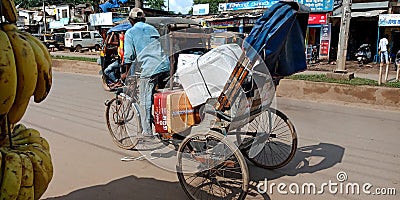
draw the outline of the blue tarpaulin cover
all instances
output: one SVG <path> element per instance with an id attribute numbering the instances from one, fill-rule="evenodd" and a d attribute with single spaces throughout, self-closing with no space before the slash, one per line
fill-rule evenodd
<path id="1" fill-rule="evenodd" d="M 112 32 L 118 32 L 125 31 L 132 27 L 133 26 L 129 23 L 123 23 L 125 24 L 120 24 L 116 26 L 113 27 L 107 31 L 107 34 L 110 34 Z"/>
<path id="2" fill-rule="evenodd" d="M 259 58 L 258 55 L 261 55 L 272 76 L 288 76 L 300 71 L 304 71 L 307 68 L 305 52 L 305 38 L 308 21 L 309 8 L 295 2 L 288 2 L 282 1 L 275 4 L 271 7 L 257 20 L 255 25 L 249 35 L 245 40 L 244 47 L 247 56 L 253 63 Z"/>
<path id="3" fill-rule="evenodd" d="M 108 1 L 103 4 L 99 5 L 100 9 L 105 13 L 108 12 L 108 9 L 121 7 L 119 5 L 119 3 L 125 4 L 124 3 L 128 2 L 128 0 L 111 0 L 113 1 Z"/>

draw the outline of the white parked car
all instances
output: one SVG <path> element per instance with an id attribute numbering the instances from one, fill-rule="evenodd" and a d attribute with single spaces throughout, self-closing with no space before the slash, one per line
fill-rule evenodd
<path id="1" fill-rule="evenodd" d="M 69 48 L 71 52 L 72 51 L 76 51 L 75 50 L 79 52 L 84 48 L 93 48 L 96 50 L 100 50 L 100 46 L 102 42 L 102 36 L 96 31 L 76 31 L 72 32 L 66 32 L 65 35 L 65 48 Z"/>

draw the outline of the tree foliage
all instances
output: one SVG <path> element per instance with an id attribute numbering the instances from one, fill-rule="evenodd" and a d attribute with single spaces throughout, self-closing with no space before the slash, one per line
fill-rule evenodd
<path id="1" fill-rule="evenodd" d="M 95 5 L 99 3 L 99 0 L 44 0 L 46 6 L 47 5 L 62 5 L 71 4 L 76 5 L 81 4 L 88 3 L 92 5 Z M 15 5 L 20 5 L 20 8 L 26 8 L 39 7 L 43 5 L 43 0 L 15 0 Z"/>
<path id="2" fill-rule="evenodd" d="M 44 0 L 45 4 L 48 5 L 60 5 L 71 4 L 76 5 L 86 3 L 88 3 L 94 6 L 100 4 L 100 0 Z M 143 8 L 143 4 L 144 5 L 148 6 L 153 9 L 163 10 L 163 8 L 166 8 L 164 0 L 129 0 L 129 2 L 135 3 L 135 7 Z M 43 5 L 43 0 L 15 0 L 15 5 L 21 5 L 18 7 L 22 8 L 26 8 L 39 7 Z"/>
<path id="3" fill-rule="evenodd" d="M 164 10 L 162 9 L 166 8 L 164 0 L 145 0 L 144 3 L 144 5 L 148 6 L 150 8 L 158 10 Z"/>
<path id="4" fill-rule="evenodd" d="M 208 3 L 210 7 L 210 14 L 214 14 L 218 13 L 219 2 L 220 3 L 224 3 L 229 1 L 226 0 L 193 0 L 193 4 L 206 4 Z"/>

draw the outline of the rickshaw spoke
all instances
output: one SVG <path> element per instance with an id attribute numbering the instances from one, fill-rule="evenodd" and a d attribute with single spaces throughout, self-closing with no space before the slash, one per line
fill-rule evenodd
<path id="1" fill-rule="evenodd" d="M 243 169 L 244 160 L 240 163 L 238 156 L 238 152 L 235 153 L 233 146 L 226 145 L 223 135 L 217 133 L 213 133 L 207 136 L 188 138 L 182 142 L 178 155 L 178 177 L 186 193 L 193 199 L 214 199 L 237 198 L 248 190 L 243 188 L 245 182 L 242 178 L 249 177 L 245 173 L 248 171 Z M 195 172 L 198 168 L 193 168 L 197 164 L 206 167 L 205 171 Z M 198 157 L 191 161 L 186 154 L 190 154 L 190 157 Z M 197 150 L 197 154 L 192 154 L 193 150 Z M 192 143 L 192 141 L 198 141 L 198 143 Z M 188 170 L 194 170 L 194 172 L 187 171 Z M 194 147 L 191 151 L 190 146 Z"/>
<path id="2" fill-rule="evenodd" d="M 262 113 L 251 122 L 249 127 L 253 128 L 256 134 L 250 134 L 254 136 L 259 136 L 259 133 L 268 133 L 269 137 L 265 140 L 263 144 L 264 146 L 258 154 L 254 157 L 248 159 L 253 163 L 258 166 L 269 169 L 275 169 L 281 167 L 285 165 L 293 158 L 297 145 L 296 134 L 293 127 L 290 122 L 284 114 L 277 110 L 271 108 L 268 110 Z M 247 157 L 249 152 L 252 145 L 246 147 L 243 151 Z"/>

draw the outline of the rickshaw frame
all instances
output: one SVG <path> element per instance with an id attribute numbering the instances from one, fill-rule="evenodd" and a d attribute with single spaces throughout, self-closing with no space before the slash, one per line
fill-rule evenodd
<path id="1" fill-rule="evenodd" d="M 219 98 L 211 98 L 206 102 L 204 112 L 206 116 L 200 124 L 212 122 L 207 131 L 202 130 L 189 134 L 179 143 L 176 168 L 179 181 L 183 189 L 190 199 L 202 199 L 204 195 L 217 199 L 224 198 L 245 199 L 249 185 L 249 174 L 244 155 L 252 162 L 261 167 L 268 169 L 275 169 L 285 166 L 293 157 L 297 147 L 297 135 L 294 127 L 286 115 L 279 111 L 262 104 L 257 106 L 255 111 L 243 116 L 252 118 L 246 122 L 251 123 L 264 113 L 266 118 L 259 120 L 268 125 L 261 130 L 256 128 L 255 132 L 247 133 L 252 137 L 238 146 L 232 142 L 224 139 L 230 135 L 239 135 L 235 132 L 230 132 L 229 126 L 234 118 L 224 113 L 230 109 L 238 95 L 239 91 L 256 62 L 255 57 L 263 52 L 262 57 L 273 77 L 284 76 L 302 70 L 306 67 L 306 60 L 304 52 L 304 41 L 305 29 L 307 22 L 309 9 L 305 9 L 301 4 L 283 1 L 276 4 L 257 21 L 257 28 L 253 28 L 248 45 L 253 45 L 256 50 L 248 50 L 244 45 L 244 50 L 235 67 Z M 129 141 L 137 140 L 133 145 L 123 146 L 122 140 L 127 138 L 118 139 L 112 131 L 112 123 L 124 125 L 132 120 L 136 120 L 140 128 L 140 112 L 131 114 L 131 112 L 137 112 L 137 102 L 130 96 L 126 97 L 125 91 L 123 87 L 116 91 L 116 97 L 106 103 L 106 114 L 107 124 L 115 142 L 121 147 L 127 149 L 134 148 L 138 142 L 137 135 L 134 139 L 127 133 Z M 283 124 L 289 132 L 290 138 L 289 144 L 290 150 L 280 162 L 269 165 L 268 160 L 264 162 L 257 160 L 257 156 L 266 154 L 264 150 L 266 145 L 276 144 L 276 139 L 282 128 L 279 124 Z M 199 34 L 172 32 L 170 36 L 171 42 L 176 37 L 202 37 Z M 126 104 L 129 110 L 111 111 L 114 101 L 116 106 Z M 280 26 L 284 30 L 276 29 L 263 30 L 263 24 Z M 175 71 L 175 57 L 171 55 L 171 79 Z M 183 168 L 193 163 L 193 172 Z M 254 150 L 252 146 L 262 144 L 262 149 Z M 272 31 L 271 37 L 268 33 L 264 39 L 261 33 Z M 192 183 L 197 178 L 201 179 L 199 184 Z M 277 14 L 286 17 L 283 21 L 281 17 L 273 17 Z M 287 60 L 292 58 L 297 59 L 294 63 Z M 274 151 L 270 150 L 268 156 L 273 156 Z M 275 120 L 283 121 L 275 126 Z M 282 51 L 287 58 L 281 57 Z M 213 190 L 212 185 L 216 185 L 217 189 Z M 115 121 L 115 112 L 117 112 L 117 120 Z M 204 35 L 205 40 L 211 38 Z M 231 183 L 234 178 L 236 185 Z M 279 64 L 284 68 L 278 69 Z M 286 39 L 293 36 L 297 38 Z M 121 113 L 122 119 L 118 120 Z M 297 55 L 301 51 L 303 55 Z M 172 90 L 173 84 L 169 84 Z M 235 118 L 240 120 L 241 116 Z M 226 154 L 226 150 L 231 151 Z M 284 37 L 284 40 L 278 39 Z"/>

